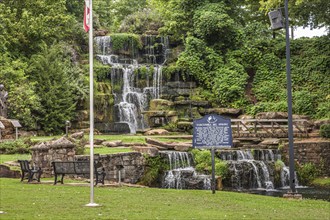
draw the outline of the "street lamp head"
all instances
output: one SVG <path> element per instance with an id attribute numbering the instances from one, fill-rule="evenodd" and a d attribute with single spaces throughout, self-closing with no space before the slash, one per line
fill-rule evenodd
<path id="1" fill-rule="evenodd" d="M 282 14 L 280 9 L 276 10 L 275 10 L 268 13 L 269 18 L 271 23 L 271 29 L 275 30 L 282 29 L 284 27 L 283 22 Z"/>

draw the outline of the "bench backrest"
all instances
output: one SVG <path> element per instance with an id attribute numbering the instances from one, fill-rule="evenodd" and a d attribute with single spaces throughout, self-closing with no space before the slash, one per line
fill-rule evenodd
<path id="1" fill-rule="evenodd" d="M 52 163 L 54 171 L 57 174 L 89 174 L 90 172 L 90 162 L 88 161 L 63 161 L 65 162 L 59 161 L 52 162 Z"/>
<path id="2" fill-rule="evenodd" d="M 29 165 L 29 161 L 27 160 L 18 160 L 19 163 L 22 171 L 27 172 L 31 170 Z"/>

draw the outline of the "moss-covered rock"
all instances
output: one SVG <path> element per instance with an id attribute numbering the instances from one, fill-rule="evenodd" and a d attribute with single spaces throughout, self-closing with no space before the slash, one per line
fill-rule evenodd
<path id="1" fill-rule="evenodd" d="M 170 110 L 173 105 L 173 102 L 165 99 L 154 99 L 150 101 L 150 110 Z"/>

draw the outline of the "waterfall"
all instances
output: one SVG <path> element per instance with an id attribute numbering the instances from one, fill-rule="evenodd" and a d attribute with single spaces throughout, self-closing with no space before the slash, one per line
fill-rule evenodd
<path id="1" fill-rule="evenodd" d="M 191 154 L 187 152 L 167 151 L 161 151 L 162 155 L 163 153 L 167 159 L 170 169 L 166 172 L 164 177 L 162 186 L 163 188 L 186 189 L 210 189 L 211 185 L 211 181 L 209 175 L 199 175 L 195 170 L 192 165 L 193 163 L 193 159 Z"/>
<path id="2" fill-rule="evenodd" d="M 286 188 L 290 186 L 290 172 L 289 167 L 285 166 L 281 169 L 280 177 L 281 175 L 281 186 L 282 188 Z M 296 172 L 294 173 L 295 177 L 295 185 L 296 187 L 299 186 L 299 182 L 297 177 Z"/>
<path id="3" fill-rule="evenodd" d="M 222 160 L 226 160 L 229 166 L 230 174 L 230 178 L 229 183 L 233 188 L 240 189 L 265 189 L 270 190 L 274 189 L 274 177 L 270 174 L 271 167 L 274 163 L 275 156 L 273 150 L 235 150 L 233 151 L 227 151 L 221 152 L 219 156 Z"/>
<path id="4" fill-rule="evenodd" d="M 227 161 L 229 168 L 230 176 L 225 184 L 226 185 L 236 189 L 256 189 L 275 190 L 275 185 L 278 187 L 284 187 L 284 188 L 289 186 L 289 171 L 288 167 L 284 166 L 281 170 L 279 182 L 275 183 L 275 161 L 281 158 L 277 150 L 265 149 L 256 149 L 254 150 L 241 150 L 221 151 L 218 156 L 223 160 Z M 296 182 L 297 187 L 299 182 Z"/>
<path id="5" fill-rule="evenodd" d="M 153 98 L 158 99 L 160 97 L 161 93 L 161 89 L 162 75 L 162 66 L 159 66 L 159 67 L 155 69 L 153 79 Z"/>
<path id="6" fill-rule="evenodd" d="M 147 110 L 150 99 L 156 99 L 160 98 L 162 90 L 162 66 L 166 61 L 170 54 L 168 37 L 142 36 L 143 45 L 143 49 L 137 50 L 132 41 L 126 44 L 125 48 L 119 51 L 114 51 L 112 48 L 113 37 L 107 36 L 103 36 L 101 37 L 95 37 L 94 41 L 96 45 L 96 57 L 102 64 L 111 66 L 111 82 L 112 94 L 114 98 L 114 114 L 113 118 L 114 128 L 114 132 L 120 125 L 120 131 L 126 130 L 130 133 L 135 133 L 139 130 L 143 130 L 149 127 L 145 118 L 144 120 L 143 112 Z M 148 70 L 153 72 L 151 80 L 148 74 L 146 77 L 144 86 L 139 85 L 139 69 L 143 65 L 140 63 L 145 63 L 145 66 Z"/>

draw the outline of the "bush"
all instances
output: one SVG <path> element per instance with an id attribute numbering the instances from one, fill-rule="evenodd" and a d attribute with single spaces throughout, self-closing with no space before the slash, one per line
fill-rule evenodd
<path id="1" fill-rule="evenodd" d="M 212 162 L 211 153 L 209 150 L 205 150 L 193 149 L 192 152 L 194 156 L 195 164 L 195 169 L 199 172 L 210 174 L 212 171 Z M 220 176 L 224 179 L 227 177 L 228 173 L 228 166 L 226 162 L 219 159 L 220 158 L 215 158 L 215 175 Z"/>
<path id="2" fill-rule="evenodd" d="M 160 156 L 152 157 L 148 155 L 144 155 L 146 160 L 146 169 L 144 174 L 140 182 L 138 183 L 140 184 L 148 186 L 156 186 L 158 183 L 159 178 L 164 171 L 169 169 L 169 167 L 168 166 Z"/>
<path id="3" fill-rule="evenodd" d="M 20 140 L 10 141 L 5 141 L 0 143 L 0 153 L 3 154 L 23 154 L 30 153 L 30 151 L 29 147 L 33 145 L 33 142 L 29 139 L 18 139 Z"/>
<path id="4" fill-rule="evenodd" d="M 330 138 L 330 124 L 324 124 L 320 126 L 320 133 L 321 137 L 328 138 Z"/>
<path id="5" fill-rule="evenodd" d="M 300 165 L 298 166 L 297 171 L 299 182 L 302 185 L 307 185 L 311 183 L 320 173 L 320 171 L 316 166 L 316 165 L 310 162 L 302 165 Z"/>

